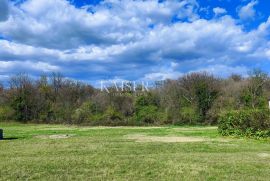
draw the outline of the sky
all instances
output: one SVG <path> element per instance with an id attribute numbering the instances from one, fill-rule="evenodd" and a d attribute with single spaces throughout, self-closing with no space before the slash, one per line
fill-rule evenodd
<path id="1" fill-rule="evenodd" d="M 255 68 L 259 68 L 269 73 L 270 69 L 270 0 L 264 0 L 134 0 L 10 0 L 0 0 L 0 81 L 4 82 L 8 80 L 9 76 L 19 73 L 26 73 L 35 78 L 42 74 L 49 74 L 53 72 L 60 72 L 67 77 L 93 84 L 101 80 L 127 80 L 131 81 L 175 79 L 184 74 L 192 72 L 205 71 L 220 77 L 226 77 L 233 73 L 246 76 L 249 71 Z"/>

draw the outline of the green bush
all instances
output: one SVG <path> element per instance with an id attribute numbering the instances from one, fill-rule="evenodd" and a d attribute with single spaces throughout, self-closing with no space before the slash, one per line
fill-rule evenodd
<path id="1" fill-rule="evenodd" d="M 13 119 L 14 115 L 14 112 L 12 108 L 8 106 L 0 106 L 0 121 L 7 121 Z"/>
<path id="2" fill-rule="evenodd" d="M 136 114 L 136 118 L 137 122 L 140 122 L 150 124 L 157 122 L 160 120 L 158 109 L 158 107 L 157 106 L 149 105 L 151 106 L 146 106 L 142 107 L 138 110 L 137 110 Z"/>
<path id="3" fill-rule="evenodd" d="M 198 124 L 196 123 L 200 122 L 201 117 L 200 116 L 196 110 L 195 108 L 189 107 L 183 107 L 180 112 L 180 121 L 176 123 L 179 124 L 188 124 L 192 125 L 193 124 Z"/>
<path id="4" fill-rule="evenodd" d="M 104 115 L 104 119 L 108 121 L 120 121 L 124 119 L 124 116 L 119 112 L 112 106 L 109 106 L 105 112 Z"/>
<path id="5" fill-rule="evenodd" d="M 104 125 L 111 126 L 124 125 L 125 123 L 124 116 L 112 106 L 108 106 L 106 110 L 103 112 L 97 111 L 95 105 L 88 101 L 81 105 L 80 108 L 76 109 L 73 114 L 72 117 L 73 122 L 74 124 L 93 125 Z"/>
<path id="6" fill-rule="evenodd" d="M 90 101 L 85 101 L 80 107 L 75 110 L 72 116 L 73 123 L 78 124 L 84 123 L 88 123 L 90 121 L 96 121 L 100 120 L 102 116 L 99 115 L 102 114 L 98 112 L 97 109 L 96 105 L 94 104 Z"/>
<path id="7" fill-rule="evenodd" d="M 97 114 L 92 114 L 89 118 L 90 122 L 93 123 L 95 124 L 93 125 L 98 125 L 98 123 L 103 121 L 104 119 L 104 117 L 103 113 L 95 113 Z"/>
<path id="8" fill-rule="evenodd" d="M 138 124 L 151 124 L 156 123 L 161 124 L 164 122 L 164 118 L 167 116 L 159 109 L 159 99 L 154 94 L 148 93 L 148 94 L 137 97 L 135 104 L 135 119 Z"/>
<path id="9" fill-rule="evenodd" d="M 260 109 L 244 109 L 246 110 L 229 111 L 222 113 L 219 117 L 219 132 L 223 135 L 236 135 L 240 136 L 257 137 L 269 137 L 270 135 L 270 113 L 268 110 Z"/>
<path id="10" fill-rule="evenodd" d="M 158 106 L 158 103 L 159 101 L 157 97 L 150 93 L 147 93 L 149 94 L 138 96 L 140 97 L 137 97 L 135 104 L 135 109 L 140 109 L 141 107 L 153 105 L 154 106 Z"/>

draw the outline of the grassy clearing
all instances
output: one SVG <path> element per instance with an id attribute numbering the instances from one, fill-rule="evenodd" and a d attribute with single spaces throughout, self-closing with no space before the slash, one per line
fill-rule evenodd
<path id="1" fill-rule="evenodd" d="M 19 138 L 0 141 L 0 180 L 112 180 L 196 180 L 269 180 L 270 176 L 270 140 L 260 140 L 229 138 L 224 138 L 219 136 L 215 127 L 116 127 L 112 128 L 104 127 L 81 127 L 57 125 L 24 125 L 15 123 L 11 124 L 0 123 L 0 128 L 4 129 L 6 138 Z M 188 139 L 200 139 L 200 141 L 179 141 L 169 142 L 170 138 L 179 139 L 183 138 Z M 145 141 L 138 141 L 142 136 Z"/>

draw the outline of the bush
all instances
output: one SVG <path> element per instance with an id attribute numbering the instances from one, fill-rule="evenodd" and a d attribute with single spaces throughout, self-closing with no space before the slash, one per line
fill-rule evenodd
<path id="1" fill-rule="evenodd" d="M 104 115 L 105 120 L 110 121 L 122 121 L 124 118 L 125 117 L 112 106 L 109 106 L 105 112 Z"/>
<path id="2" fill-rule="evenodd" d="M 161 117 L 160 116 L 158 111 L 158 107 L 156 106 L 151 105 L 149 106 L 145 106 L 140 108 L 136 113 L 136 118 L 137 122 L 145 123 L 150 124 L 152 124 L 156 122 L 159 122 Z"/>
<path id="3" fill-rule="evenodd" d="M 75 110 L 73 116 L 72 114 L 72 119 L 74 123 L 78 124 L 83 123 L 89 120 L 92 115 L 94 115 L 94 113 L 96 113 L 95 105 L 91 102 L 89 101 L 87 101 L 83 103 L 80 107 Z"/>
<path id="4" fill-rule="evenodd" d="M 222 113 L 219 117 L 219 132 L 223 135 L 236 135 L 240 136 L 257 137 L 270 137 L 270 113 L 268 110 L 260 109 L 246 109 L 248 110 L 229 111 Z"/>
<path id="5" fill-rule="evenodd" d="M 179 124 L 188 124 L 192 125 L 193 124 L 198 124 L 196 123 L 200 122 L 201 117 L 200 116 L 196 110 L 195 108 L 189 107 L 183 107 L 180 112 L 180 121 L 176 123 Z"/>
<path id="6" fill-rule="evenodd" d="M 8 106 L 0 106 L 0 121 L 7 121 L 13 119 L 14 115 L 14 113 L 13 109 Z"/>
<path id="7" fill-rule="evenodd" d="M 157 102 L 159 102 L 158 97 L 157 97 L 154 95 L 150 93 L 147 93 L 149 94 L 139 96 L 136 100 L 135 105 L 135 109 L 139 109 L 144 106 L 148 106 L 152 105 L 154 106 L 158 106 L 159 103 Z"/>
<path id="8" fill-rule="evenodd" d="M 138 124 L 151 124 L 156 123 L 160 124 L 164 122 L 164 118 L 167 116 L 159 109 L 159 101 L 160 101 L 156 95 L 149 93 L 148 94 L 140 96 L 136 99 L 135 106 L 135 119 Z"/>

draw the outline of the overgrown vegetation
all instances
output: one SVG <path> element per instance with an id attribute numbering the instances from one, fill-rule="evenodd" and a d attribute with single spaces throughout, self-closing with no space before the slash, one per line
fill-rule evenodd
<path id="1" fill-rule="evenodd" d="M 239 99 L 238 110 L 237 108 L 221 113 L 219 117 L 219 132 L 223 135 L 233 135 L 253 137 L 261 138 L 262 137 L 270 137 L 270 112 L 267 106 L 267 93 L 269 89 L 269 79 L 266 74 L 259 70 L 255 70 L 251 72 L 249 78 L 245 82 L 242 89 L 237 97 Z"/>
<path id="2" fill-rule="evenodd" d="M 109 87 L 109 93 L 95 88 L 89 85 L 76 81 L 65 78 L 60 73 L 54 73 L 48 76 L 43 74 L 38 80 L 34 80 L 25 74 L 21 74 L 11 77 L 8 86 L 1 86 L 0 92 L 1 96 L 0 101 L 0 121 L 15 120 L 21 122 L 78 124 L 91 125 L 159 125 L 166 124 L 183 125 L 187 124 L 192 125 L 202 125 L 217 124 L 219 119 L 221 133 L 227 135 L 233 132 L 238 132 L 239 130 L 231 131 L 233 127 L 223 125 L 237 120 L 239 116 L 248 115 L 247 118 L 253 117 L 255 120 L 249 120 L 241 116 L 241 122 L 253 122 L 258 121 L 256 116 L 262 117 L 262 122 L 267 122 L 263 116 L 268 114 L 263 110 L 268 109 L 267 102 L 270 90 L 270 84 L 269 77 L 263 72 L 259 70 L 250 71 L 249 77 L 244 78 L 239 75 L 233 75 L 225 79 L 215 77 L 205 72 L 197 73 L 191 73 L 183 76 L 176 80 L 169 80 L 158 82 L 148 91 L 141 91 L 136 93 L 127 87 L 119 93 L 114 86 Z M 258 135 L 257 133 L 265 130 L 254 128 L 250 125 L 247 130 L 242 130 L 241 134 L 247 131 L 253 134 Z M 264 132 L 264 136 L 268 134 Z"/>
<path id="3" fill-rule="evenodd" d="M 270 113 L 268 110 L 250 109 L 246 109 L 248 110 L 244 110 L 230 111 L 225 113 L 220 116 L 219 123 L 219 130 L 222 135 L 235 135 L 240 136 L 259 137 L 257 138 L 264 137 L 269 137 L 270 135 Z"/>

